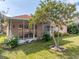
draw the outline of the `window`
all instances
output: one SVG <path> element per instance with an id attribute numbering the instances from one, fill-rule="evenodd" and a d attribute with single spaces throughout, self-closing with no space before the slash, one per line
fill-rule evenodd
<path id="1" fill-rule="evenodd" d="M 33 38 L 33 33 L 27 33 L 27 35 L 26 33 L 24 37 L 27 38 Z"/>
<path id="2" fill-rule="evenodd" d="M 45 31 L 49 31 L 50 30 L 50 26 L 45 26 L 44 30 L 45 28 Z"/>
<path id="3" fill-rule="evenodd" d="M 23 37 L 28 38 L 28 34 L 24 34 L 26 35 Z"/>
<path id="4" fill-rule="evenodd" d="M 23 26 L 25 27 L 24 28 L 28 29 L 28 25 L 27 24 Z"/>
<path id="5" fill-rule="evenodd" d="M 19 28 L 23 28 L 23 25 L 19 25 Z"/>
<path id="6" fill-rule="evenodd" d="M 29 33 L 29 37 L 32 38 L 33 37 L 33 33 Z"/>
<path id="7" fill-rule="evenodd" d="M 19 28 L 23 28 L 23 25 L 21 24 L 20 23 Z M 24 25 L 24 28 L 28 29 L 28 25 Z"/>

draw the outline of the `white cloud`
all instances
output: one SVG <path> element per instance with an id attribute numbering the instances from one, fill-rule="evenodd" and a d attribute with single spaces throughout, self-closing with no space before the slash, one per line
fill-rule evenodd
<path id="1" fill-rule="evenodd" d="M 76 3 L 76 0 L 66 0 L 67 3 L 71 3 L 72 4 Z"/>
<path id="2" fill-rule="evenodd" d="M 79 6 L 76 6 L 76 9 L 79 13 Z"/>
<path id="3" fill-rule="evenodd" d="M 6 16 L 11 17 L 12 17 L 12 15 L 6 14 L 5 13 Z"/>

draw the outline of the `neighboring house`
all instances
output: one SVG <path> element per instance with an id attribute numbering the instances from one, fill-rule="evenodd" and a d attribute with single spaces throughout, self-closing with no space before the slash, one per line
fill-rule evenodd
<path id="1" fill-rule="evenodd" d="M 3 19 L 1 12 L 0 15 L 0 34 L 4 33 L 2 31 L 2 21 L 1 23 L 2 17 Z"/>
<path id="2" fill-rule="evenodd" d="M 73 21 L 74 23 L 79 24 L 79 16 L 75 16 L 77 17 L 74 17 Z"/>
<path id="3" fill-rule="evenodd" d="M 7 16 L 4 15 L 0 13 L 0 34 L 6 33 L 7 30 L 6 29 L 7 25 L 6 22 L 7 24 L 6 20 Z"/>
<path id="4" fill-rule="evenodd" d="M 7 35 L 9 38 L 13 38 L 11 37 L 16 36 L 20 39 L 27 41 L 35 40 L 41 38 L 44 32 L 46 32 L 50 34 L 51 36 L 52 34 L 52 30 L 56 30 L 55 31 L 58 29 L 56 28 L 53 29 L 53 25 L 55 24 L 48 22 L 43 24 L 39 23 L 41 24 L 36 24 L 34 28 L 34 26 L 31 28 L 29 28 L 29 21 L 31 17 L 32 16 L 24 15 L 19 15 L 21 16 L 9 17 L 8 18 L 7 31 Z M 65 33 L 67 33 L 67 26 L 63 25 L 62 24 L 62 29 L 60 29 L 60 32 Z M 51 25 L 51 26 L 50 27 L 50 25 Z"/>
<path id="5" fill-rule="evenodd" d="M 75 16 L 77 17 L 74 17 L 73 21 L 76 25 L 78 30 L 79 30 L 79 16 Z"/>

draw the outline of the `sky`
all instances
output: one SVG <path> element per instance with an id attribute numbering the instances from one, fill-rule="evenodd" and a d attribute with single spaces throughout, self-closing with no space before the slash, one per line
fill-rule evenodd
<path id="1" fill-rule="evenodd" d="M 7 8 L 9 8 L 7 15 L 10 16 L 14 16 L 19 15 L 28 14 L 26 15 L 34 14 L 34 13 L 36 9 L 39 5 L 40 4 L 40 0 L 6 0 L 3 2 L 4 1 L 0 1 L 0 11 L 7 11 Z M 61 0 L 68 3 L 73 3 L 71 4 L 77 3 L 77 4 L 76 8 L 78 12 L 79 10 L 79 0 Z"/>

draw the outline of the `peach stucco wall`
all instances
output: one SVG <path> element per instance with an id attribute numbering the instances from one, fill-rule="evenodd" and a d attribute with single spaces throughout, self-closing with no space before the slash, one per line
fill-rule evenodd
<path id="1" fill-rule="evenodd" d="M 22 31 L 23 33 L 22 28 L 19 28 L 19 25 L 23 24 L 23 21 L 21 20 L 13 20 L 12 23 L 12 34 L 14 34 L 14 35 L 19 37 L 22 36 Z M 44 31 L 44 27 L 43 29 L 42 24 L 38 24 L 36 25 L 37 27 L 35 30 L 37 36 L 39 39 L 42 35 Z M 62 28 L 64 29 L 60 30 L 62 33 L 67 33 L 67 26 L 62 25 Z M 25 29 L 24 27 L 24 34 L 29 33 L 29 32 L 33 33 L 33 29 L 27 28 L 29 29 Z M 24 21 L 24 23 L 28 25 L 30 23 L 28 21 Z M 14 25 L 14 29 L 13 27 Z M 44 23 L 44 25 L 45 25 L 45 24 Z M 56 29 L 55 28 L 55 30 L 56 30 Z"/>
<path id="2" fill-rule="evenodd" d="M 12 22 L 12 33 L 17 36 L 18 36 L 18 37 L 22 35 L 22 28 L 19 28 L 19 25 L 24 23 L 23 22 L 21 21 L 20 21 L 16 20 L 18 21 L 14 20 Z M 35 30 L 38 38 L 39 37 L 40 37 L 43 31 L 42 32 L 42 28 L 41 24 L 38 24 L 36 29 Z M 29 29 L 25 29 L 24 27 L 24 34 L 28 33 L 29 32 L 33 33 L 33 29 L 27 28 Z M 25 25 L 26 23 L 28 26 L 29 22 L 25 21 L 24 21 Z M 13 27 L 14 25 L 14 29 Z"/>

